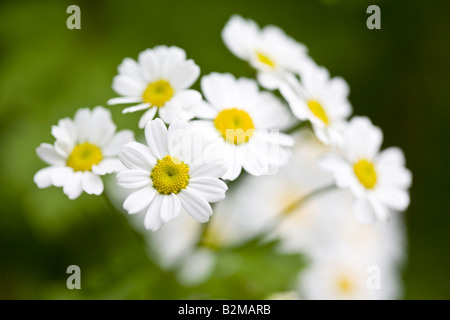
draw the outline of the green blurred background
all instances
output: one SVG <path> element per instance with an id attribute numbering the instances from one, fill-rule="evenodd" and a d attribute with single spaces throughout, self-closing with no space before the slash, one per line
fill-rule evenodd
<path id="1" fill-rule="evenodd" d="M 58 188 L 38 189 L 32 181 L 34 173 L 45 165 L 35 155 L 35 148 L 42 142 L 53 142 L 49 128 L 62 117 L 72 117 L 79 107 L 102 105 L 114 95 L 111 85 L 117 66 L 125 56 L 135 58 L 143 49 L 160 44 L 176 45 L 184 48 L 206 74 L 213 71 L 230 72 L 236 75 L 251 75 L 246 63 L 233 56 L 222 43 L 220 31 L 232 13 L 255 19 L 260 25 L 275 24 L 306 45 L 316 62 L 328 68 L 332 74 L 344 77 L 351 86 L 351 99 L 356 115 L 367 115 L 385 131 L 385 146 L 400 146 L 406 153 L 407 165 L 413 172 L 412 202 L 407 214 L 409 244 L 407 268 L 404 273 L 406 299 L 450 299 L 450 267 L 449 246 L 450 220 L 448 200 L 450 189 L 449 151 L 450 81 L 450 1 L 337 1 L 298 0 L 294 1 L 233 0 L 221 1 L 173 1 L 1 1 L 0 9 L 0 299 L 99 298 L 175 298 L 194 297 L 190 289 L 177 286 L 173 277 L 155 268 L 119 216 L 110 213 L 98 197 L 84 195 L 72 202 Z M 83 291 L 68 291 L 65 286 L 67 265 L 79 264 L 83 275 Z M 366 29 L 366 7 L 377 3 L 381 8 L 382 30 Z M 121 107 L 112 107 L 113 117 L 120 129 L 136 127 L 140 114 L 120 115 Z M 75 3 L 81 7 L 81 30 L 68 30 L 66 7 Z"/>

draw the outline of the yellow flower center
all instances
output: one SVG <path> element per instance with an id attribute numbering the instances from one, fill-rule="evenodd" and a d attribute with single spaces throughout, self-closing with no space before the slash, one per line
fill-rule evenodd
<path id="1" fill-rule="evenodd" d="M 323 121 L 324 124 L 327 125 L 329 124 L 329 120 L 327 115 L 321 104 L 318 101 L 314 100 L 310 100 L 307 104 L 311 112 L 318 118 Z"/>
<path id="2" fill-rule="evenodd" d="M 355 174 L 363 186 L 368 189 L 372 189 L 376 185 L 377 179 L 377 174 L 375 170 L 375 168 L 372 162 L 368 161 L 369 160 L 362 159 L 357 162 L 353 165 L 353 169 Z"/>
<path id="3" fill-rule="evenodd" d="M 174 91 L 172 87 L 168 81 L 164 80 L 157 80 L 156 82 L 150 83 L 146 89 L 143 94 L 143 101 L 146 103 L 150 103 L 155 106 L 160 107 L 165 106 L 163 105 L 173 97 Z"/>
<path id="4" fill-rule="evenodd" d="M 103 158 L 101 150 L 96 146 L 90 143 L 86 142 L 86 143 L 79 144 L 75 146 L 67 160 L 66 165 L 69 167 L 73 168 L 74 171 L 90 171 L 93 165 L 98 164 Z"/>
<path id="5" fill-rule="evenodd" d="M 158 160 L 152 171 L 150 176 L 153 182 L 153 186 L 159 193 L 164 195 L 168 195 L 173 193 L 176 194 L 187 187 L 190 178 L 189 173 L 189 166 L 184 163 L 178 159 L 174 157 L 168 155 L 162 159 Z"/>
<path id="6" fill-rule="evenodd" d="M 275 66 L 275 64 L 270 58 L 263 54 L 259 52 L 256 52 L 256 56 L 258 61 L 266 65 L 271 68 L 274 68 Z"/>
<path id="7" fill-rule="evenodd" d="M 214 124 L 216 128 L 222 135 L 226 142 L 239 145 L 248 142 L 250 138 L 254 133 L 254 125 L 252 120 L 248 113 L 242 110 L 239 110 L 235 108 L 230 109 L 226 109 L 220 112 L 214 120 Z"/>
<path id="8" fill-rule="evenodd" d="M 341 275 L 337 280 L 336 285 L 337 289 L 342 293 L 347 294 L 353 291 L 353 286 L 354 288 L 352 281 L 350 277 L 346 275 Z"/>

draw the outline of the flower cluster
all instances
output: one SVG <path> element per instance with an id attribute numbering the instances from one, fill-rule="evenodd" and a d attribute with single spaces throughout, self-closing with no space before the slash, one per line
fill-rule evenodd
<path id="1" fill-rule="evenodd" d="M 212 73 L 201 77 L 199 91 L 191 88 L 200 77 L 200 69 L 192 59 L 188 59 L 184 50 L 174 46 L 158 46 L 141 52 L 137 59 L 125 58 L 119 66 L 111 86 L 118 96 L 108 100 L 107 105 L 127 104 L 122 113 L 143 112 L 137 127 L 141 129 L 140 142 L 135 141 L 133 132 L 128 130 L 116 131 L 110 111 L 102 107 L 77 110 L 74 119 L 64 118 L 50 131 L 56 140 L 53 145 L 43 143 L 36 150 L 39 157 L 50 165 L 36 173 L 34 180 L 39 188 L 58 186 L 72 200 L 83 193 L 99 195 L 105 191 L 101 176 L 116 172 L 117 185 L 126 191 L 122 207 L 130 214 L 142 213 L 144 227 L 155 232 L 174 219 L 185 226 L 192 225 L 179 215 L 189 216 L 202 223 L 209 221 L 214 211 L 217 216 L 200 235 L 206 247 L 235 243 L 260 235 L 282 238 L 285 250 L 297 250 L 310 255 L 319 267 L 304 275 L 303 290 L 312 281 L 329 273 L 330 260 L 322 257 L 331 256 L 338 262 L 340 254 L 324 254 L 323 241 L 317 241 L 318 233 L 332 245 L 337 243 L 329 226 L 344 224 L 351 234 L 354 217 L 362 224 L 372 224 L 378 220 L 387 221 L 392 211 L 404 211 L 410 203 L 408 190 L 412 179 L 411 172 L 406 167 L 403 153 L 398 147 L 380 151 L 383 138 L 382 131 L 366 117 L 352 117 L 348 85 L 341 77 L 332 77 L 325 68 L 316 64 L 308 54 L 306 46 L 294 40 L 276 26 L 259 27 L 254 21 L 233 15 L 222 31 L 223 41 L 230 51 L 256 70 L 256 79 L 238 78 L 228 73 Z M 322 190 L 328 190 L 332 185 L 346 195 L 313 209 L 303 203 Z M 335 286 L 326 294 L 354 292 L 357 281 L 351 272 L 336 273 Z M 177 227 L 172 224 L 154 235 L 156 244 L 159 237 L 169 238 L 163 234 Z M 353 212 L 353 217 L 342 214 L 328 215 L 323 212 L 340 211 Z M 303 211 L 300 221 L 292 221 L 293 212 Z M 312 132 L 316 140 L 312 145 L 304 132 Z M 196 241 L 180 240 L 179 246 L 183 248 Z M 230 185 L 230 197 L 213 208 L 211 204 L 224 200 Z M 298 157 L 297 148 L 302 145 L 309 146 Z M 202 250 L 195 255 L 210 261 Z M 338 209 L 349 201 L 352 206 Z M 300 196 L 311 190 L 317 190 L 304 197 Z M 238 180 L 244 170 L 248 174 Z M 319 155 L 314 151 L 318 147 L 321 151 Z"/>

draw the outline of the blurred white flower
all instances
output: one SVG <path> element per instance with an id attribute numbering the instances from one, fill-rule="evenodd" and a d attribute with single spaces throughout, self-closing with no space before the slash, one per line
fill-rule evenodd
<path id="1" fill-rule="evenodd" d="M 133 131 L 123 130 L 115 133 L 116 127 L 111 118 L 110 111 L 99 106 L 92 110 L 82 108 L 76 112 L 74 119 L 66 118 L 60 120 L 57 125 L 52 127 L 52 134 L 56 140 L 54 144 L 42 143 L 36 150 L 38 156 L 51 166 L 40 170 L 35 174 L 34 179 L 39 188 L 45 188 L 52 185 L 63 188 L 63 192 L 71 199 L 75 199 L 84 191 L 89 194 L 99 195 L 103 192 L 104 186 L 100 176 L 121 170 L 123 167 L 117 156 L 123 144 L 130 142 L 134 139 Z"/>
<path id="2" fill-rule="evenodd" d="M 187 214 L 181 214 L 178 218 L 171 221 L 162 227 L 158 232 L 147 234 L 148 242 L 152 255 L 159 266 L 165 270 L 174 270 L 180 283 L 186 286 L 193 286 L 201 284 L 209 278 L 214 270 L 216 258 L 214 251 L 206 247 L 202 246 L 198 247 L 199 242 L 203 242 L 202 235 L 203 227 L 197 221 Z"/>
<path id="3" fill-rule="evenodd" d="M 186 286 L 195 286 L 200 284 L 207 280 L 211 275 L 213 273 L 216 261 L 216 257 L 214 253 L 211 249 L 207 248 L 199 248 L 186 257 L 186 258 L 180 266 L 180 270 L 178 271 L 177 278 L 180 283 Z"/>
<path id="4" fill-rule="evenodd" d="M 302 64 L 300 71 L 301 82 L 292 75 L 286 78 L 280 88 L 280 92 L 287 101 L 296 117 L 301 120 L 309 120 L 318 138 L 325 144 L 338 145 L 341 141 L 341 135 L 347 119 L 352 112 L 352 108 L 348 100 L 349 90 L 349 86 L 342 78 L 338 77 L 330 78 L 329 72 L 323 67 L 318 66 L 312 61 Z"/>
<path id="5" fill-rule="evenodd" d="M 230 74 L 213 73 L 202 78 L 201 86 L 208 103 L 203 102 L 196 108 L 196 117 L 204 120 L 194 121 L 194 125 L 208 137 L 215 147 L 216 152 L 221 156 L 228 169 L 222 178 L 229 180 L 235 180 L 241 172 L 242 168 L 249 173 L 256 176 L 267 174 L 287 163 L 290 153 L 289 147 L 293 145 L 293 139 L 289 136 L 278 131 L 291 123 L 289 113 L 281 101 L 272 94 L 267 92 L 260 92 L 255 81 L 245 78 L 236 79 Z"/>
<path id="6" fill-rule="evenodd" d="M 283 30 L 273 25 L 268 25 L 261 29 L 253 20 L 243 18 L 237 15 L 233 15 L 225 26 L 222 32 L 222 37 L 225 44 L 232 53 L 241 59 L 249 62 L 251 66 L 258 71 L 258 81 L 265 87 L 269 89 L 277 89 L 282 79 L 291 72 L 298 72 L 302 63 L 306 60 L 310 59 L 307 55 L 307 51 L 306 47 L 285 34 Z"/>
<path id="7" fill-rule="evenodd" d="M 165 269 L 172 269 L 178 267 L 184 263 L 188 256 L 192 255 L 195 250 L 196 245 L 199 243 L 201 235 L 202 227 L 198 222 L 187 214 L 181 214 L 178 218 L 163 226 L 158 232 L 149 234 L 149 243 L 151 250 L 155 253 L 156 260 L 161 267 Z"/>
<path id="8" fill-rule="evenodd" d="M 358 300 L 375 299 L 383 300 L 390 299 L 397 299 L 401 290 L 399 272 L 388 266 L 375 264 L 373 260 L 344 251 L 327 257 L 326 259 L 313 260 L 309 267 L 300 274 L 299 281 L 299 289 L 301 294 L 304 299 L 313 300 L 345 300 L 354 299 Z"/>
<path id="9" fill-rule="evenodd" d="M 147 124 L 145 130 L 145 136 L 148 146 L 135 142 L 124 145 L 120 151 L 119 158 L 128 169 L 121 172 L 117 175 L 118 184 L 123 188 L 136 190 L 124 201 L 123 208 L 132 214 L 146 210 L 144 224 L 146 228 L 156 232 L 162 225 L 179 216 L 182 207 L 196 220 L 203 223 L 208 221 L 213 212 L 209 202 L 216 202 L 224 199 L 227 188 L 225 183 L 218 178 L 225 173 L 224 165 L 202 162 L 203 150 L 196 148 L 197 142 L 193 138 L 193 132 L 185 120 L 176 120 L 172 122 L 168 130 L 160 119 L 154 119 Z M 194 148 L 194 154 L 189 153 L 190 147 Z"/>
<path id="10" fill-rule="evenodd" d="M 215 206 L 215 213 L 208 226 L 208 231 L 205 235 L 207 242 L 212 243 L 212 246 L 237 245 L 270 229 L 277 226 L 271 233 L 271 237 L 280 237 L 295 233 L 295 251 L 298 252 L 300 246 L 305 253 L 310 251 L 313 244 L 316 239 L 319 228 L 326 228 L 333 223 L 333 217 L 328 215 L 324 219 L 324 214 L 319 214 L 315 200 L 307 201 L 300 206 L 290 206 L 298 201 L 298 199 L 316 189 L 328 185 L 332 182 L 332 176 L 317 166 L 317 159 L 330 150 L 317 140 L 311 131 L 305 130 L 294 135 L 295 143 L 293 150 L 293 156 L 287 165 L 282 168 L 276 175 L 258 177 L 246 176 L 240 179 L 227 194 L 227 198 Z"/>
<path id="11" fill-rule="evenodd" d="M 350 189 L 355 197 L 353 210 L 358 220 L 365 224 L 373 223 L 377 218 L 383 221 L 388 219 L 390 209 L 403 212 L 408 206 L 410 201 L 408 190 L 412 181 L 412 174 L 405 166 L 405 161 L 403 153 L 400 149 L 392 147 L 380 152 L 383 137 L 382 132 L 378 127 L 374 126 L 367 117 L 353 117 L 344 133 L 343 142 L 340 154 L 329 154 L 320 159 L 320 165 L 326 170 L 332 172 L 338 187 Z"/>
<path id="12" fill-rule="evenodd" d="M 121 97 L 113 98 L 108 101 L 109 105 L 128 103 L 138 103 L 137 105 L 123 109 L 123 114 L 147 109 L 139 121 L 139 127 L 144 128 L 147 122 L 153 119 L 157 111 L 160 118 L 166 123 L 170 123 L 175 119 L 190 120 L 193 116 L 192 109 L 201 99 L 201 94 L 194 90 L 188 89 L 197 79 L 200 73 L 200 68 L 191 60 L 186 60 L 186 55 L 184 50 L 177 47 L 158 46 L 153 49 L 148 49 L 140 53 L 137 62 L 130 58 L 125 58 L 118 68 L 119 73 L 113 80 L 113 88 Z"/>
<path id="13" fill-rule="evenodd" d="M 304 253 L 309 261 L 305 270 L 300 271 L 299 290 L 304 299 L 394 299 L 399 298 L 402 291 L 400 271 L 405 259 L 406 247 L 406 240 L 402 215 L 395 215 L 388 224 L 360 225 L 352 213 L 352 194 L 347 190 L 338 189 L 322 195 L 318 198 L 309 200 L 317 215 L 322 218 L 316 222 L 315 233 L 311 235 L 310 245 L 306 251 L 300 225 L 298 227 L 294 219 L 289 222 L 289 229 L 280 228 L 278 235 L 281 240 L 280 251 L 287 253 Z"/>
<path id="14" fill-rule="evenodd" d="M 382 260 L 387 265 L 396 267 L 402 265 L 406 257 L 406 236 L 402 212 L 391 216 L 389 223 L 366 225 L 359 223 L 352 211 L 352 195 L 350 191 L 341 189 L 333 193 L 333 198 L 329 198 L 326 204 L 328 208 L 324 207 L 323 210 L 329 211 L 329 215 L 336 214 L 339 218 L 334 227 L 334 232 L 330 230 L 330 239 L 329 250 L 336 250 L 344 248 L 361 256 L 365 255 L 368 259 L 372 259 L 380 265 Z"/>

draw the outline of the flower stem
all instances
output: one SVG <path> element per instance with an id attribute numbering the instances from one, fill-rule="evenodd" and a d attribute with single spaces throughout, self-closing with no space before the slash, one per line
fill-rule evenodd
<path id="1" fill-rule="evenodd" d="M 284 133 L 289 134 L 290 134 L 303 128 L 310 124 L 309 123 L 308 121 L 302 121 L 295 124 L 289 128 L 284 131 Z"/>
<path id="2" fill-rule="evenodd" d="M 254 241 L 255 242 L 262 242 L 283 222 L 285 218 L 289 215 L 296 209 L 303 205 L 308 201 L 317 196 L 325 192 L 333 190 L 337 187 L 333 184 L 330 184 L 312 191 L 306 195 L 302 196 L 292 203 L 286 206 L 283 210 L 279 212 L 268 226 L 260 233 L 246 241 L 244 244 Z"/>
<path id="3" fill-rule="evenodd" d="M 301 197 L 295 201 L 291 204 L 285 207 L 280 213 L 282 215 L 288 214 L 295 209 L 301 206 L 301 205 L 309 200 L 314 197 L 317 196 L 322 193 L 335 189 L 337 187 L 333 184 L 331 184 L 317 189 Z"/>
<path id="4" fill-rule="evenodd" d="M 147 249 L 145 244 L 144 237 L 131 226 L 129 221 L 124 214 L 117 209 L 106 194 L 104 191 L 101 195 L 102 200 L 106 207 L 108 207 L 109 211 L 113 212 L 116 216 L 120 216 L 122 221 L 123 221 L 130 233 L 132 233 L 135 239 L 142 245 Z"/>

